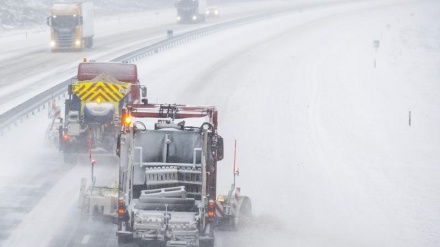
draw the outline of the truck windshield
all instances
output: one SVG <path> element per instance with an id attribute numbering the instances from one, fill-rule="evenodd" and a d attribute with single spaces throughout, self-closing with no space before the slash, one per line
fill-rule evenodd
<path id="1" fill-rule="evenodd" d="M 78 16 L 56 16 L 52 17 L 52 24 L 50 24 L 54 27 L 65 28 L 71 28 L 75 27 L 79 25 L 79 20 Z"/>

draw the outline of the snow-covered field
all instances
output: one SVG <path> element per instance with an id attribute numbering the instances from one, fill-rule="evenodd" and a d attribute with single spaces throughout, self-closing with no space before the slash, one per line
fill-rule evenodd
<path id="1" fill-rule="evenodd" d="M 220 111 L 219 131 L 226 141 L 226 156 L 219 166 L 219 193 L 226 193 L 232 178 L 233 139 L 238 141 L 237 165 L 241 169 L 238 183 L 242 188 L 242 194 L 252 197 L 255 219 L 238 233 L 219 233 L 216 246 L 254 247 L 281 246 L 440 246 L 440 165 L 440 124 L 440 68 L 440 1 L 422 1 L 385 1 L 303 11 L 219 33 L 187 44 L 138 62 L 141 79 L 149 88 L 149 101 L 165 103 L 214 104 Z M 56 161 L 61 156 L 52 150 L 38 147 L 46 126 L 44 113 L 15 127 L 0 140 L 2 154 L 0 187 L 6 191 L 12 180 L 19 184 L 19 178 L 31 179 L 45 169 L 32 166 L 41 164 L 47 171 L 60 173 L 62 177 L 54 180 L 52 189 L 26 213 L 3 246 L 46 246 L 55 231 L 73 214 L 81 176 L 88 176 L 88 166 L 80 164 L 62 173 L 63 163 L 51 170 L 40 161 L 42 156 Z M 14 203 L 0 202 L 0 211 Z M 43 188 L 35 177 L 34 189 Z M 374 40 L 380 43 L 378 50 L 373 47 Z M 0 222 L 0 233 L 6 229 Z"/>

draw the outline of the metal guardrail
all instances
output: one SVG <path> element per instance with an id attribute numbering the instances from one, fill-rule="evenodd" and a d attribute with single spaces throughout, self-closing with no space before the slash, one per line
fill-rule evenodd
<path id="1" fill-rule="evenodd" d="M 216 33 L 220 31 L 255 22 L 270 18 L 279 15 L 295 11 L 300 11 L 304 9 L 316 7 L 325 7 L 328 5 L 334 5 L 335 3 L 329 4 L 327 3 L 321 4 L 313 3 L 315 4 L 299 5 L 291 8 L 287 8 L 281 11 L 275 11 L 253 16 L 242 18 L 235 20 L 217 24 L 192 31 L 171 37 L 151 45 L 136 50 L 113 59 L 111 62 L 125 62 L 132 63 L 136 61 L 174 47 L 178 46 L 196 39 Z M 12 125 L 16 125 L 24 119 L 46 107 L 55 98 L 59 98 L 67 93 L 67 87 L 75 77 L 72 77 L 20 104 L 0 115 L 0 135 L 3 135 L 4 130 L 9 128 Z M 343 3 L 348 1 L 342 1 L 338 3 Z"/>

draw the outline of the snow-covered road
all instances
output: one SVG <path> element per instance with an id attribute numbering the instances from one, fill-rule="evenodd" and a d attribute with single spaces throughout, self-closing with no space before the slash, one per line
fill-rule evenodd
<path id="1" fill-rule="evenodd" d="M 240 232 L 218 234 L 217 246 L 248 247 L 287 246 L 438 246 L 440 242 L 440 179 L 439 153 L 440 143 L 440 88 L 438 84 L 440 56 L 440 3 L 436 1 L 383 1 L 299 12 L 212 35 L 138 62 L 141 79 L 148 87 L 150 102 L 216 105 L 220 112 L 219 131 L 226 141 L 226 156 L 219 166 L 219 193 L 226 193 L 231 181 L 233 140 L 238 140 L 237 163 L 241 172 L 238 182 L 244 194 L 250 196 L 254 205 L 255 220 Z M 80 177 L 88 173 L 88 167 L 80 164 L 64 172 L 62 163 L 49 173 L 63 176 L 52 180 L 51 190 L 27 212 L 3 246 L 49 245 L 53 230 L 67 224 L 61 220 L 75 217 L 74 204 Z M 6 192 L 11 180 L 21 176 L 27 179 L 43 169 L 22 165 L 40 155 L 55 162 L 61 158 L 49 149 L 42 153 L 37 138 L 43 135 L 46 124 L 41 113 L 31 125 L 29 120 L 15 128 L 0 141 L 3 154 L 0 187 Z M 93 246 L 95 235 L 75 236 L 72 246 Z M 16 155 L 18 146 L 28 155 Z M 375 40 L 381 43 L 376 52 L 373 46 Z M 11 204 L 0 203 L 3 212 Z M 43 228 L 42 219 L 51 222 Z M 23 141 L 33 135 L 32 141 Z M 58 233 L 57 240 L 65 238 Z M 408 118 L 411 110 L 411 126 Z M 52 210 L 47 215 L 44 209 Z M 7 226 L 1 225 L 0 232 Z"/>

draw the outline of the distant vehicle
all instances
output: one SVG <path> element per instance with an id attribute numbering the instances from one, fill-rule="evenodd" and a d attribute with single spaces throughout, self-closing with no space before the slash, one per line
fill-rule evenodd
<path id="1" fill-rule="evenodd" d="M 50 28 L 51 32 L 51 38 L 50 45 L 52 51 L 65 50 L 81 50 L 84 48 L 93 48 L 94 26 L 94 17 L 93 2 L 83 2 L 81 3 L 53 3 L 51 7 L 51 15 L 47 19 L 47 24 Z"/>
<path id="2" fill-rule="evenodd" d="M 175 4 L 177 11 L 177 22 L 180 23 L 190 23 L 201 22 L 205 21 L 206 17 L 207 4 L 207 0 L 177 0 Z"/>
<path id="3" fill-rule="evenodd" d="M 216 7 L 211 7 L 207 9 L 206 14 L 207 17 L 219 17 L 219 13 L 220 15 L 218 8 Z"/>

